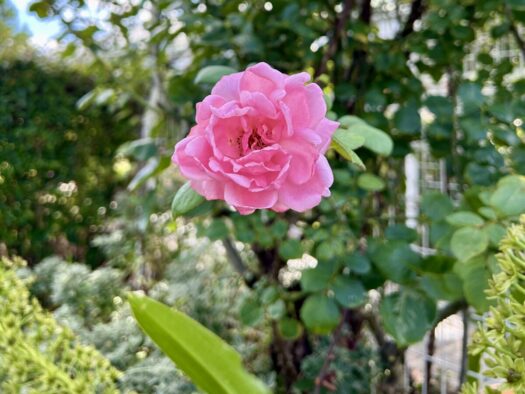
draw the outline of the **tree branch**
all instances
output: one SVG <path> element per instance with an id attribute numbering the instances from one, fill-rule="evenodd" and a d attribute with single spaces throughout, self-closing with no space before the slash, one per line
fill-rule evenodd
<path id="1" fill-rule="evenodd" d="M 510 22 L 510 28 L 512 35 L 513 35 L 518 46 L 525 61 L 525 42 L 522 37 L 521 37 L 519 32 L 512 14 L 512 12 L 506 1 L 505 2 L 505 12 Z"/>
<path id="2" fill-rule="evenodd" d="M 435 329 L 440 322 L 462 310 L 463 309 L 469 307 L 466 301 L 462 299 L 462 300 L 455 301 L 448 304 L 438 311 L 438 314 L 433 326 L 432 329 Z"/>
<path id="3" fill-rule="evenodd" d="M 248 287 L 252 288 L 256 281 L 256 279 L 252 272 L 247 269 L 237 249 L 229 237 L 222 240 L 229 260 L 234 269 L 239 273 Z"/>
<path id="4" fill-rule="evenodd" d="M 359 18 L 360 20 L 368 25 L 371 21 L 372 13 L 371 0 L 363 0 L 362 4 Z"/>
<path id="5" fill-rule="evenodd" d="M 435 336 L 436 332 L 434 326 L 429 333 L 427 345 L 427 354 L 430 358 L 427 359 L 425 363 L 425 371 L 424 384 L 428 390 L 431 384 L 432 376 L 432 368 L 433 362 L 431 357 L 433 356 L 435 352 Z"/>
<path id="6" fill-rule="evenodd" d="M 321 75 L 327 71 L 327 65 L 329 60 L 336 54 L 340 39 L 344 36 L 344 32 L 346 28 L 347 23 L 350 17 L 351 10 L 354 4 L 353 0 L 344 0 L 343 4 L 343 8 L 341 13 L 339 17 L 337 18 L 331 38 L 329 42 L 328 47 L 324 54 L 320 64 L 315 73 L 315 78 Z"/>
<path id="7" fill-rule="evenodd" d="M 458 384 L 458 386 L 460 389 L 465 381 L 468 367 L 467 363 L 468 359 L 468 342 L 469 320 L 469 315 L 468 306 L 463 309 L 463 334 L 462 343 L 461 362 L 461 366 Z"/>
<path id="8" fill-rule="evenodd" d="M 320 394 L 322 385 L 323 387 L 325 377 L 327 376 L 329 366 L 333 358 L 334 354 L 334 349 L 341 336 L 341 332 L 347 319 L 349 313 L 349 309 L 345 309 L 343 315 L 339 324 L 336 328 L 332 335 L 332 339 L 328 349 L 321 369 L 318 375 L 315 380 L 315 387 L 314 394 Z"/>
<path id="9" fill-rule="evenodd" d="M 404 26 L 404 27 L 398 35 L 398 38 L 404 38 L 411 34 L 414 30 L 414 24 L 417 20 L 421 18 L 426 9 L 426 5 L 424 4 L 423 0 L 413 0 L 408 18 Z"/>

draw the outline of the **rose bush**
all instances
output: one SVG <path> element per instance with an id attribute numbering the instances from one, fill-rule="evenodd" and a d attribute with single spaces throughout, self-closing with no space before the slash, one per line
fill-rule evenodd
<path id="1" fill-rule="evenodd" d="M 248 214 L 257 209 L 267 208 L 280 212 L 288 209 L 303 212 L 319 204 L 322 198 L 330 195 L 329 187 L 334 183 L 332 171 L 324 155 L 330 144 L 332 134 L 339 124 L 326 118 L 326 106 L 321 88 L 315 83 L 306 84 L 310 79 L 309 74 L 305 72 L 289 76 L 274 69 L 266 63 L 258 63 L 241 72 L 225 76 L 216 84 L 210 95 L 197 105 L 196 124 L 187 137 L 176 145 L 172 160 L 178 165 L 182 174 L 191 181 L 192 188 L 209 200 L 221 199 L 232 205 L 242 214 Z"/>

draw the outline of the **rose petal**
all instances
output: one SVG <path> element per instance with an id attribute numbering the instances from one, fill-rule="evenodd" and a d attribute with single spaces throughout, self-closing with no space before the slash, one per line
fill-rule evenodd
<path id="1" fill-rule="evenodd" d="M 314 171 L 314 165 L 318 155 L 316 149 L 310 144 L 300 140 L 290 139 L 291 140 L 282 141 L 281 145 L 290 156 L 291 160 L 290 163 L 290 167 L 288 171 L 288 179 L 295 184 L 302 184 L 310 179 Z"/>
<path id="2" fill-rule="evenodd" d="M 240 91 L 239 88 L 240 80 L 243 74 L 242 71 L 238 73 L 230 74 L 222 77 L 217 83 L 212 90 L 212 95 L 217 95 L 223 97 L 225 101 L 238 100 Z"/>
<path id="3" fill-rule="evenodd" d="M 224 98 L 220 96 L 216 95 L 207 96 L 202 102 L 196 104 L 196 119 L 197 123 L 206 121 L 211 117 L 212 113 L 212 108 L 219 108 L 225 104 L 226 102 Z"/>
<path id="4" fill-rule="evenodd" d="M 339 123 L 325 118 L 320 121 L 315 130 L 320 137 L 322 141 L 318 148 L 320 154 L 324 154 L 326 152 L 330 145 L 333 134 L 337 129 L 339 127 Z"/>
<path id="5" fill-rule="evenodd" d="M 239 87 L 242 92 L 244 90 L 254 92 L 259 92 L 269 97 L 270 97 L 273 91 L 283 86 L 285 78 L 285 75 L 274 69 L 265 63 L 258 63 L 246 69 L 241 78 Z"/>
<path id="6" fill-rule="evenodd" d="M 305 183 L 300 185 L 296 185 L 292 183 L 284 183 L 279 192 L 279 204 L 286 206 L 299 212 L 303 212 L 316 206 L 320 203 L 322 196 L 326 197 L 330 195 L 329 188 L 333 182 L 333 175 L 325 156 L 320 156 L 316 164 L 316 170 L 312 177 Z"/>
<path id="7" fill-rule="evenodd" d="M 276 203 L 278 195 L 277 190 L 267 190 L 258 192 L 254 192 L 233 183 L 228 183 L 225 185 L 224 196 L 225 201 L 236 207 L 253 208 L 257 209 L 270 208 Z"/>
<path id="8" fill-rule="evenodd" d="M 223 183 L 215 180 L 211 180 L 199 180 L 191 181 L 191 187 L 198 193 L 203 196 L 208 200 L 213 200 L 224 199 L 224 187 Z"/>

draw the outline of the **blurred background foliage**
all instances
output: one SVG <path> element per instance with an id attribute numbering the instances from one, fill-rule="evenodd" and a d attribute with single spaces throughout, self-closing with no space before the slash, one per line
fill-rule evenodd
<path id="1" fill-rule="evenodd" d="M 54 51 L 40 52 L 15 25 L 12 5 L 0 1 L 0 68 L 0 254 L 20 255 L 29 261 L 34 281 L 30 291 L 84 341 L 97 347 L 123 374 L 118 382 L 120 389 L 148 393 L 191 392 L 195 390 L 134 326 L 123 295 L 126 290 L 141 290 L 188 313 L 223 337 L 243 354 L 247 366 L 280 392 L 370 392 L 372 384 L 380 393 L 395 393 L 403 383 L 404 349 L 434 330 L 439 321 L 461 310 L 487 311 L 490 302 L 484 294 L 490 276 L 499 270 L 494 255 L 506 229 L 525 209 L 525 139 L 523 127 L 525 108 L 524 39 L 525 6 L 521 0 L 348 0 L 254 1 L 188 0 L 122 1 L 36 0 L 29 7 L 37 17 L 62 23 Z M 372 142 L 357 151 L 366 166 L 365 172 L 330 150 L 328 156 L 336 178 L 331 197 L 307 214 L 259 212 L 244 218 L 218 203 L 205 203 L 188 218 L 172 218 L 168 205 L 183 180 L 169 164 L 173 145 L 188 132 L 193 122 L 195 104 L 210 92 L 211 84 L 194 79 L 205 66 L 222 65 L 238 70 L 260 60 L 288 73 L 306 70 L 314 76 L 332 104 L 329 114 L 352 132 L 370 134 L 370 125 L 388 133 L 395 144 L 391 154 Z M 416 198 L 419 210 L 407 208 L 405 165 L 413 157 L 420 159 L 420 182 Z M 439 176 L 425 172 L 425 162 L 440 163 Z M 345 115 L 359 116 L 366 124 L 342 121 Z"/>

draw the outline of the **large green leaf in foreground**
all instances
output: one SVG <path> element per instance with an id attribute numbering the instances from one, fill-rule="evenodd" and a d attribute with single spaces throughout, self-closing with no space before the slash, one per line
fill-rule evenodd
<path id="1" fill-rule="evenodd" d="M 244 370 L 240 355 L 230 346 L 219 337 L 194 320 L 182 313 L 172 309 L 150 298 L 131 294 L 128 298 L 134 315 L 140 326 L 146 333 L 176 365 L 180 369 L 185 372 L 197 387 L 206 392 L 213 394 L 249 394 L 270 393 L 264 384 Z"/>

